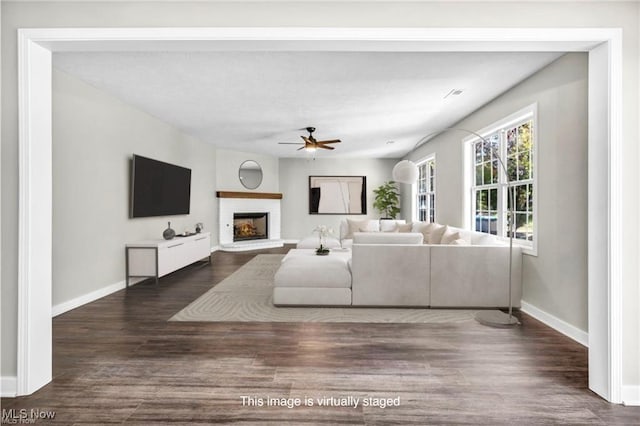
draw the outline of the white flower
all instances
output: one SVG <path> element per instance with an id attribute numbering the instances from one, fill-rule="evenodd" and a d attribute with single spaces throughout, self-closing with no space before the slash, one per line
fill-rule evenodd
<path id="1" fill-rule="evenodd" d="M 313 231 L 313 232 L 317 232 L 321 237 L 325 237 L 331 235 L 333 235 L 333 229 L 329 228 L 325 225 L 318 225 Z"/>

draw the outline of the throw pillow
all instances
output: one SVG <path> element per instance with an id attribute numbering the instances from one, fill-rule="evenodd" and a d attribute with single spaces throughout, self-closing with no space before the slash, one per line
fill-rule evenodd
<path id="1" fill-rule="evenodd" d="M 423 235 L 423 240 L 425 244 L 429 244 L 429 236 L 431 232 L 434 227 L 434 223 L 414 223 L 412 227 L 412 231 L 410 232 L 418 233 L 422 233 Z"/>
<path id="2" fill-rule="evenodd" d="M 456 240 L 461 239 L 461 236 L 459 232 L 453 228 L 446 226 L 444 232 L 440 241 L 440 244 L 450 244 L 454 242 Z"/>
<path id="3" fill-rule="evenodd" d="M 353 237 L 353 233 L 356 232 L 360 232 L 360 228 L 366 229 L 368 220 L 361 220 L 347 219 L 348 229 L 347 233 L 344 237 L 344 239 L 352 239 Z"/>
<path id="4" fill-rule="evenodd" d="M 403 224 L 406 222 L 403 220 L 398 220 L 395 219 L 391 220 L 380 220 L 380 231 L 385 232 L 395 232 L 397 225 Z"/>
<path id="5" fill-rule="evenodd" d="M 353 232 L 377 232 L 378 230 L 377 221 L 367 219 L 361 220 L 356 220 L 347 218 L 348 230 L 347 234 L 343 239 L 353 239 Z"/>
<path id="6" fill-rule="evenodd" d="M 469 246 L 471 245 L 470 242 L 464 239 L 460 238 L 461 239 L 454 240 L 451 244 L 451 245 L 458 246 Z"/>
<path id="7" fill-rule="evenodd" d="M 428 243 L 431 244 L 438 244 L 441 242 L 443 234 L 444 234 L 447 227 L 447 226 L 434 223 L 430 224 L 432 225 L 429 235 Z"/>
<path id="8" fill-rule="evenodd" d="M 403 233 L 408 233 L 412 231 L 412 223 L 407 223 L 409 224 L 398 224 L 397 227 L 397 231 Z"/>

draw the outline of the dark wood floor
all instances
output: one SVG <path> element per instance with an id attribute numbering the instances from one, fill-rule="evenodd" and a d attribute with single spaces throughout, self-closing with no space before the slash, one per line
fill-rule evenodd
<path id="1" fill-rule="evenodd" d="M 174 314 L 259 253 L 285 253 L 287 248 L 247 253 L 214 253 L 212 266 L 192 266 L 160 280 L 160 285 L 139 284 L 53 319 L 54 344 L 54 381 L 32 396 L 2 400 L 2 408 L 55 410 L 55 424 L 139 424 L 143 425 L 232 423 L 285 424 L 488 424 L 640 424 L 640 409 L 608 404 L 587 389 L 587 349 L 523 314 L 521 327 L 513 329 L 491 329 L 473 322 L 461 324 L 211 323 L 167 322 Z M 292 408 L 269 406 L 242 406 L 242 395 L 260 398 L 316 398 L 327 397 L 400 398 L 398 407 L 344 407 L 301 406 Z"/>

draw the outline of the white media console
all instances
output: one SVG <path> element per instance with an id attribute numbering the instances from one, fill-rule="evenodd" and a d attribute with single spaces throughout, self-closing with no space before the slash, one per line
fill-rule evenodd
<path id="1" fill-rule="evenodd" d="M 210 263 L 211 248 L 209 231 L 184 237 L 176 237 L 170 240 L 152 240 L 126 244 L 126 285 L 129 286 L 130 278 L 155 278 L 157 283 L 159 278 L 195 262 L 208 258 Z"/>

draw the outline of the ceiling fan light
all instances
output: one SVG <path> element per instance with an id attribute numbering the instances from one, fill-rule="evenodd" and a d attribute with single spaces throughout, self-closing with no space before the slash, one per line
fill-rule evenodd
<path id="1" fill-rule="evenodd" d="M 309 146 L 304 148 L 306 152 L 311 152 L 309 153 L 315 152 L 317 148 L 315 147 Z"/>
<path id="2" fill-rule="evenodd" d="M 392 171 L 393 180 L 400 183 L 411 184 L 416 182 L 419 174 L 417 165 L 411 161 L 407 160 L 402 160 L 395 165 Z"/>

